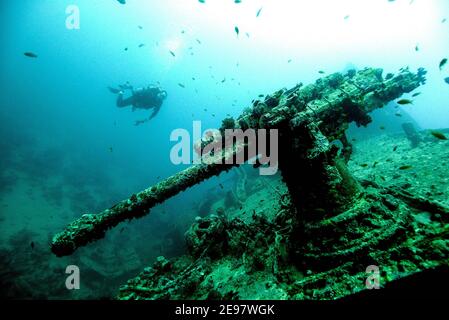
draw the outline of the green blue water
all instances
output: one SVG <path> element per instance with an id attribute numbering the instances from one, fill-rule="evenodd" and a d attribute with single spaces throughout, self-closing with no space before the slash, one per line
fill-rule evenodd
<path id="1" fill-rule="evenodd" d="M 429 79 L 411 105 L 401 107 L 402 113 L 422 129 L 449 128 L 449 86 L 444 80 L 449 74 L 449 64 L 440 68 L 440 62 L 449 56 L 449 3 L 444 0 L 365 0 L 317 0 L 246 0 L 236 3 L 231 0 L 206 0 L 203 4 L 196 0 L 129 0 L 122 4 L 115 0 L 29 0 L 21 1 L 5 0 L 0 2 L 0 80 L 2 91 L 0 95 L 0 296 L 15 299 L 96 299 L 113 297 L 118 287 L 161 255 L 172 257 L 184 252 L 184 233 L 196 216 L 207 212 L 209 202 L 225 197 L 226 187 L 232 185 L 235 172 L 215 178 L 180 195 L 157 207 L 146 218 L 121 225 L 109 233 L 105 239 L 81 249 L 71 256 L 62 259 L 54 257 L 49 250 L 50 237 L 85 212 L 96 213 L 186 167 L 172 164 L 170 133 L 177 128 L 192 130 L 192 121 L 201 120 L 203 129 L 220 127 L 222 119 L 230 115 L 236 117 L 260 95 L 295 86 L 298 82 L 309 83 L 324 75 L 353 68 L 378 67 L 396 74 L 401 67 L 426 68 Z M 127 82 L 139 87 L 158 82 L 169 94 L 156 118 L 136 127 L 134 122 L 149 117 L 149 111 L 115 107 L 115 97 L 106 88 Z M 401 131 L 393 105 L 375 118 L 376 130 L 360 128 L 359 134 L 378 134 L 379 124 L 395 131 Z M 82 289 L 71 291 L 65 288 L 65 267 L 72 264 L 81 267 Z M 71 5 L 79 9 L 79 29 L 68 29 L 66 23 L 71 13 L 65 11 Z M 34 52 L 38 57 L 25 57 L 24 52 Z M 225 188 L 216 188 L 220 182 Z"/>

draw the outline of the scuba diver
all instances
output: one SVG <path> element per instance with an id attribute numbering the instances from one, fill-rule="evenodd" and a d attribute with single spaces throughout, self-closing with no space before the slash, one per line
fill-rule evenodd
<path id="1" fill-rule="evenodd" d="M 116 103 L 117 107 L 121 108 L 131 106 L 133 111 L 137 109 L 146 109 L 144 110 L 154 109 L 153 113 L 148 119 L 136 121 L 136 125 L 139 125 L 154 118 L 160 110 L 163 102 L 167 97 L 167 92 L 158 86 L 152 85 L 142 88 L 135 89 L 128 82 L 124 85 L 119 85 L 119 89 L 108 87 L 109 91 L 114 94 L 118 94 Z M 129 90 L 131 92 L 131 96 L 127 98 L 124 98 L 124 94 L 125 90 Z"/>

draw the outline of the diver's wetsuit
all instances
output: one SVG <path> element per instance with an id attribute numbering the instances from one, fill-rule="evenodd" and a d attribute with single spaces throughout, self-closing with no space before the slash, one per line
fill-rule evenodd
<path id="1" fill-rule="evenodd" d="M 145 109 L 159 108 L 162 105 L 163 99 L 160 95 L 162 91 L 156 87 L 150 87 L 152 88 L 141 89 L 135 90 L 137 91 L 132 91 L 132 95 L 124 100 L 123 93 L 119 93 L 117 99 L 117 107 L 123 107 L 132 106 L 136 108 Z"/>
<path id="2" fill-rule="evenodd" d="M 126 88 L 132 90 L 132 95 L 127 98 L 123 98 L 123 91 L 118 92 L 117 101 L 116 100 L 117 107 L 121 108 L 131 106 L 135 109 L 154 109 L 153 113 L 150 118 L 151 119 L 156 116 L 159 111 L 161 107 L 163 102 L 167 96 L 167 92 L 158 87 L 150 86 L 150 87 L 133 90 L 132 87 Z"/>

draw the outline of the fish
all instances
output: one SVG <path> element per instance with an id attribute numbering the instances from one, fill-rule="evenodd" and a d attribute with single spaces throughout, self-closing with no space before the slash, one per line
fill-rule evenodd
<path id="1" fill-rule="evenodd" d="M 207 1 L 204 0 L 198 0 L 198 1 L 203 4 Z"/>
<path id="2" fill-rule="evenodd" d="M 431 131 L 431 133 L 430 131 L 431 135 L 440 140 L 448 140 L 448 138 L 442 133 L 438 131 Z"/>
<path id="3" fill-rule="evenodd" d="M 235 26 L 234 30 L 235 30 L 236 35 L 239 36 L 240 31 L 238 26 Z"/>
<path id="4" fill-rule="evenodd" d="M 146 45 L 142 43 L 141 45 L 140 43 L 138 47 L 141 48 L 145 46 Z"/>
<path id="5" fill-rule="evenodd" d="M 377 161 L 374 162 L 372 167 L 375 168 L 379 162 Z"/>
<path id="6" fill-rule="evenodd" d="M 317 72 L 320 74 L 324 74 L 325 72 L 321 70 Z"/>
<path id="7" fill-rule="evenodd" d="M 143 28 L 140 24 L 138 27 L 141 31 Z"/>
<path id="8" fill-rule="evenodd" d="M 222 83 L 226 82 L 226 78 L 225 78 L 220 82 Z"/>
<path id="9" fill-rule="evenodd" d="M 441 22 L 441 23 L 445 23 L 447 20 L 445 17 Z"/>
<path id="10" fill-rule="evenodd" d="M 398 101 L 397 100 L 397 104 L 402 105 L 414 104 L 412 103 L 414 102 L 408 99 L 402 99 Z"/>
<path id="11" fill-rule="evenodd" d="M 250 38 L 250 34 L 247 32 L 244 34 L 249 38 Z"/>
<path id="12" fill-rule="evenodd" d="M 368 167 L 368 164 L 361 164 L 360 166 L 364 168 Z"/>
<path id="13" fill-rule="evenodd" d="M 181 83 L 178 83 L 178 86 L 182 87 L 180 88 L 185 88 L 185 85 Z"/>
<path id="14" fill-rule="evenodd" d="M 257 11 L 256 16 L 257 17 L 259 17 L 263 9 L 263 7 L 262 7 Z"/>
<path id="15" fill-rule="evenodd" d="M 242 2 L 242 0 L 234 0 L 234 3 L 238 4 Z"/>
<path id="16" fill-rule="evenodd" d="M 385 126 L 380 126 L 380 128 L 379 126 L 380 130 L 385 130 L 386 129 Z"/>
<path id="17" fill-rule="evenodd" d="M 126 0 L 117 0 L 119 3 L 124 5 L 125 3 L 126 5 Z"/>
<path id="18" fill-rule="evenodd" d="M 350 15 L 346 15 L 344 18 L 344 20 L 348 20 L 350 17 Z"/>
<path id="19" fill-rule="evenodd" d="M 415 51 L 418 52 L 419 51 L 419 47 L 417 44 L 415 47 Z"/>
<path id="20" fill-rule="evenodd" d="M 169 51 L 172 56 L 175 57 L 176 57 L 175 53 L 174 52 L 170 50 L 171 51 Z"/>
<path id="21" fill-rule="evenodd" d="M 32 52 L 25 52 L 24 55 L 31 58 L 37 58 L 38 56 L 38 55 Z"/>
<path id="22" fill-rule="evenodd" d="M 290 59 L 286 62 L 291 63 L 292 61 L 292 59 Z"/>
<path id="23" fill-rule="evenodd" d="M 123 51 L 128 51 L 128 47 L 127 47 L 123 49 L 125 50 Z"/>
<path id="24" fill-rule="evenodd" d="M 203 43 L 198 39 L 196 39 L 197 43 L 199 44 Z"/>
<path id="25" fill-rule="evenodd" d="M 394 116 L 401 117 L 402 117 L 402 114 L 398 112 L 394 114 L 396 115 Z"/>
<path id="26" fill-rule="evenodd" d="M 223 185 L 220 183 L 219 182 L 219 187 L 222 189 L 224 189 Z"/>
<path id="27" fill-rule="evenodd" d="M 416 92 L 418 93 L 414 93 L 412 96 L 412 97 L 416 97 L 420 95 L 422 93 L 420 92 Z"/>
<path id="28" fill-rule="evenodd" d="M 259 94 L 258 97 L 262 98 L 263 96 L 264 98 L 264 94 Z"/>
<path id="29" fill-rule="evenodd" d="M 439 65 L 439 66 L 440 72 L 446 64 L 448 60 L 449 59 L 445 58 L 443 59 L 442 59 Z"/>
<path id="30" fill-rule="evenodd" d="M 398 148 L 398 146 L 395 146 L 393 149 L 393 151 L 396 151 Z"/>
<path id="31" fill-rule="evenodd" d="M 34 249 L 35 245 L 35 243 L 33 242 L 30 243 L 31 249 Z"/>
<path id="32" fill-rule="evenodd" d="M 449 77 L 447 77 L 443 80 L 448 84 L 449 84 Z"/>
<path id="33" fill-rule="evenodd" d="M 111 147 L 109 147 L 109 151 L 112 153 L 113 152 L 113 148 Z"/>
<path id="34" fill-rule="evenodd" d="M 119 232 L 120 233 L 122 233 L 123 232 L 125 228 L 123 227 L 122 227 Z"/>
<path id="35" fill-rule="evenodd" d="M 400 167 L 399 166 L 399 170 L 408 170 L 413 168 L 413 166 L 409 165 L 404 165 Z"/>

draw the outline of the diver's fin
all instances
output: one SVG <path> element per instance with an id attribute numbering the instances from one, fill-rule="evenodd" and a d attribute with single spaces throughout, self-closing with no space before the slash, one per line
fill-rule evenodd
<path id="1" fill-rule="evenodd" d="M 114 94 L 118 94 L 121 90 L 115 88 L 109 87 L 108 86 L 109 91 Z"/>

